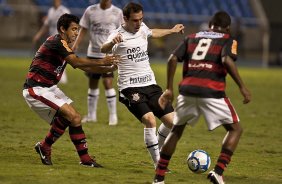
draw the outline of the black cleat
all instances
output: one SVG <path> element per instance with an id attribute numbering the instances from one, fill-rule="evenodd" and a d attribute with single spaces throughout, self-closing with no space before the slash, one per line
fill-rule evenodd
<path id="1" fill-rule="evenodd" d="M 35 149 L 36 151 L 39 155 L 43 164 L 46 165 L 52 165 L 51 156 L 51 149 L 49 150 L 44 150 L 43 147 L 42 147 L 40 142 L 38 142 L 37 144 L 36 142 Z"/>
<path id="2" fill-rule="evenodd" d="M 88 167 L 90 167 L 103 168 L 103 166 L 99 164 L 94 160 L 93 159 L 87 162 L 80 162 L 80 165 Z"/>

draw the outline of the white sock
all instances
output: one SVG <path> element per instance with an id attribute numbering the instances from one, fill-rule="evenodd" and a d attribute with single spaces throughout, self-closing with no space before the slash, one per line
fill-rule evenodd
<path id="1" fill-rule="evenodd" d="M 97 107 L 99 96 L 99 89 L 90 89 L 89 87 L 88 92 L 88 117 L 92 119 L 96 119 L 97 118 L 96 115 Z"/>
<path id="2" fill-rule="evenodd" d="M 150 154 L 156 168 L 156 166 L 158 161 L 160 157 L 158 142 L 156 134 L 156 128 L 144 128 L 144 141 Z"/>
<path id="3" fill-rule="evenodd" d="M 158 141 L 159 145 L 159 149 L 161 150 L 161 146 L 162 147 L 164 143 L 166 138 L 170 132 L 172 130 L 168 128 L 162 123 L 159 127 L 158 129 L 157 136 Z"/>
<path id="4" fill-rule="evenodd" d="M 114 113 L 114 116 L 117 112 L 116 111 L 116 92 L 114 88 L 110 88 L 112 89 L 105 90 L 105 94 L 107 101 L 108 106 L 109 114 L 113 115 Z"/>

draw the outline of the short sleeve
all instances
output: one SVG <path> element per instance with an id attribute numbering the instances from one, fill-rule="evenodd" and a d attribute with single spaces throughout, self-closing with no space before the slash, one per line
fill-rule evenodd
<path id="1" fill-rule="evenodd" d="M 180 43 L 173 52 L 172 54 L 176 56 L 180 62 L 184 61 L 187 56 L 187 51 L 186 53 L 187 49 L 188 37 L 187 37 L 181 42 Z"/>
<path id="2" fill-rule="evenodd" d="M 223 47 L 221 55 L 222 57 L 226 56 L 230 56 L 235 62 L 237 59 L 237 50 L 238 44 L 236 40 L 231 38 L 232 39 L 229 39 L 225 45 Z"/>
<path id="3" fill-rule="evenodd" d="M 68 56 L 72 54 L 74 54 L 73 50 L 69 47 L 66 41 L 62 39 L 56 39 L 55 43 L 54 41 L 53 43 L 51 47 L 52 47 L 52 49 L 56 50 L 56 51 L 58 54 L 59 55 L 63 58 L 65 59 Z"/>
<path id="4" fill-rule="evenodd" d="M 80 18 L 80 23 L 78 24 L 84 28 L 89 29 L 90 25 L 89 26 L 90 20 L 89 22 L 90 15 L 89 11 L 90 13 L 90 7 L 88 7 L 85 11 L 81 19 Z"/>
<path id="5" fill-rule="evenodd" d="M 143 24 L 142 22 L 143 30 L 147 36 L 147 37 L 151 37 L 152 35 L 152 30 L 148 27 L 147 26 L 144 22 Z"/>

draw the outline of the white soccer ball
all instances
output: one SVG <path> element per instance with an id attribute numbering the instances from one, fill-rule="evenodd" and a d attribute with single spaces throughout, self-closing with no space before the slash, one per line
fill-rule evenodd
<path id="1" fill-rule="evenodd" d="M 210 166 L 211 162 L 211 159 L 209 155 L 206 151 L 198 149 L 191 152 L 188 156 L 187 161 L 188 167 L 192 172 L 197 173 L 202 173 L 208 170 Z"/>

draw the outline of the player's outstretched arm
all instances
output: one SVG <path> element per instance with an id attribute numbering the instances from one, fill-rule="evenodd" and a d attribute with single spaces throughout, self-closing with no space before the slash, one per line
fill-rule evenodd
<path id="1" fill-rule="evenodd" d="M 78 68 L 82 69 L 82 67 L 89 67 L 102 66 L 106 66 L 117 65 L 119 63 L 120 57 L 116 55 L 110 56 L 106 56 L 105 58 L 101 59 L 96 59 L 80 58 L 75 55 L 76 54 L 72 54 L 68 56 L 64 59 L 74 68 Z"/>
<path id="2" fill-rule="evenodd" d="M 184 33 L 184 28 L 185 28 L 183 24 L 176 24 L 173 28 L 169 29 L 152 29 L 152 37 L 155 38 L 159 38 L 170 34 L 177 33 Z"/>
<path id="3" fill-rule="evenodd" d="M 228 56 L 226 56 L 222 58 L 223 63 L 227 70 L 227 71 L 232 78 L 238 86 L 242 95 L 244 98 L 243 103 L 246 104 L 250 102 L 251 100 L 251 94 L 249 90 L 246 87 L 243 81 L 240 76 L 237 68 L 232 58 Z"/>

